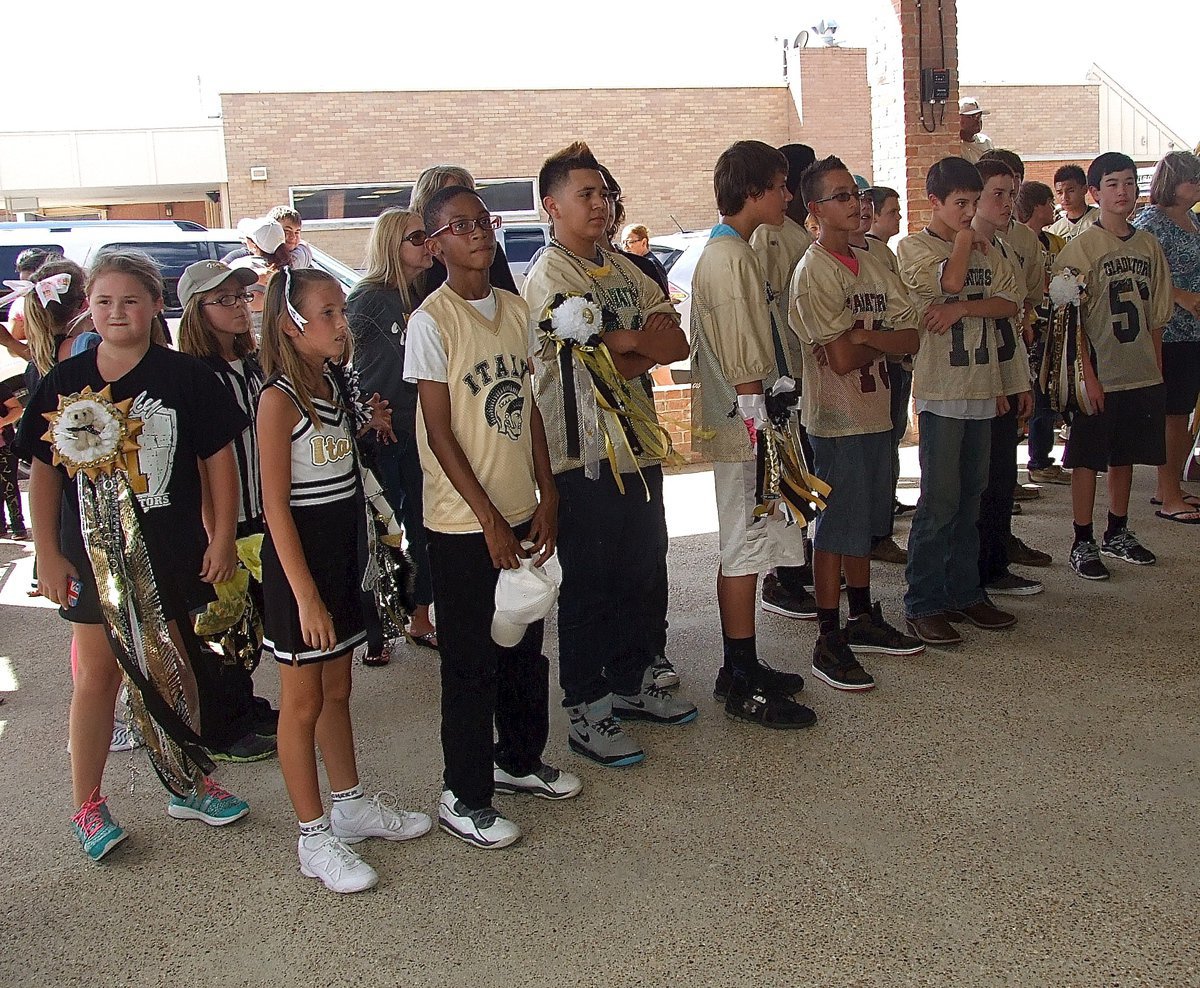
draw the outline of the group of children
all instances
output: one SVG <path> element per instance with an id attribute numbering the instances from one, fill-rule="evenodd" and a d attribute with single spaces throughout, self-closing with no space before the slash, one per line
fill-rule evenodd
<path id="1" fill-rule="evenodd" d="M 874 204 L 840 159 L 743 140 L 724 151 L 713 169 L 718 221 L 694 271 L 691 336 L 694 446 L 714 464 L 720 547 L 716 578 L 724 658 L 713 690 L 731 717 L 774 729 L 808 728 L 817 716 L 796 699 L 805 681 L 760 659 L 754 630 L 761 574 L 763 609 L 819 621 L 811 674 L 837 690 L 864 691 L 875 685 L 860 656 L 907 656 L 962 640 L 956 624 L 1003 629 L 1017 620 L 991 603 L 992 593 L 1035 592 L 1007 570 L 1018 422 L 1032 411 L 1028 351 L 1045 287 L 1046 263 L 1035 232 L 1013 234 L 1017 178 L 1002 158 L 938 161 L 926 179 L 933 219 L 891 253 L 884 242 L 900 225 L 895 193 Z M 417 430 L 432 597 L 439 619 L 444 783 L 437 820 L 444 831 L 478 848 L 507 847 L 522 831 L 493 805 L 496 792 L 565 800 L 583 789 L 578 777 L 547 763 L 549 675 L 541 621 L 531 621 L 513 646 L 496 640 L 494 602 L 501 573 L 559 557 L 559 668 L 570 750 L 602 766 L 629 766 L 647 757 L 633 725 L 685 726 L 698 709 L 671 691 L 680 678 L 666 656 L 668 585 L 663 460 L 648 371 L 687 356 L 690 344 L 662 287 L 609 239 L 618 213 L 612 181 L 585 143 L 551 154 L 538 176 L 554 239 L 532 262 L 519 296 L 492 286 L 497 221 L 471 187 L 449 183 L 423 200 L 421 240 L 446 273 L 406 325 L 403 376 L 417 388 Z M 319 269 L 280 262 L 268 281 L 257 345 L 248 308 L 256 271 L 205 260 L 184 272 L 180 354 L 151 340 L 164 299 L 161 277 L 148 257 L 118 250 L 69 275 L 100 340 L 73 357 L 65 334 L 23 416 L 15 447 L 33 461 L 30 492 L 41 590 L 72 624 L 79 665 L 70 715 L 76 834 L 97 861 L 125 837 L 99 794 L 120 673 L 82 532 L 78 498 L 43 431 L 61 396 L 107 386 L 141 423 L 135 492 L 166 619 L 200 679 L 212 675 L 181 629 L 236 567 L 235 538 L 261 534 L 263 648 L 281 671 L 278 715 L 254 701 L 248 669 L 206 710 L 204 685 L 186 684 L 193 723 L 220 722 L 244 746 L 272 735 L 298 821 L 300 870 L 338 893 L 371 888 L 378 875 L 350 846 L 369 837 L 401 841 L 426 833 L 433 821 L 365 798 L 357 770 L 349 705 L 353 659 L 365 651 L 371 571 L 358 436 L 390 434 L 387 401 L 359 397 L 343 372 L 354 348 L 341 285 Z M 1084 382 L 1097 414 L 1075 417 L 1068 451 L 1077 532 L 1071 562 L 1085 578 L 1102 577 L 1099 552 L 1140 564 L 1154 560 L 1125 525 L 1132 463 L 1161 462 L 1162 416 L 1156 333 L 1171 309 L 1166 266 L 1152 239 L 1125 223 L 1137 195 L 1133 162 L 1111 153 L 1095 160 L 1087 178 L 1099 215 L 1059 253 L 1055 268 L 1078 270 L 1086 282 Z M 899 434 L 893 389 L 910 381 L 919 419 L 922 488 L 907 551 L 906 633 L 889 623 L 871 590 L 870 559 L 893 529 Z M 779 501 L 763 511 L 765 443 L 797 443 L 829 496 L 810 527 Z M 221 826 L 247 814 L 249 806 L 208 779 L 169 803 L 170 815 Z M 1109 472 L 1110 521 L 1099 549 L 1090 528 L 1097 474 Z M 324 813 L 315 748 L 325 763 L 332 806 Z M 590 324 L 573 336 L 568 312 Z"/>

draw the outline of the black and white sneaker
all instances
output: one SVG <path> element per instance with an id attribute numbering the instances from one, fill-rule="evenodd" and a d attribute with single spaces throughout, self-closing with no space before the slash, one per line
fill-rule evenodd
<path id="1" fill-rule="evenodd" d="M 775 669 L 760 661 L 750 678 L 753 684 L 770 693 L 788 697 L 802 691 L 804 687 L 804 677 L 799 674 Z M 714 689 L 714 699 L 725 700 L 729 695 L 735 675 L 722 666 L 718 674 Z"/>
<path id="2" fill-rule="evenodd" d="M 1127 529 L 1123 529 L 1109 538 L 1105 538 L 1100 547 L 1100 552 L 1105 555 L 1137 565 L 1153 565 L 1156 561 L 1155 554 L 1142 545 L 1134 533 Z"/>
<path id="3" fill-rule="evenodd" d="M 880 654 L 896 656 L 908 656 L 920 654 L 926 649 L 922 640 L 904 634 L 884 620 L 879 602 L 875 602 L 868 613 L 847 622 L 845 634 L 850 651 L 855 654 Z"/>
<path id="4" fill-rule="evenodd" d="M 815 599 L 809 591 L 803 589 L 797 590 L 790 589 L 780 582 L 776 574 L 768 574 L 763 578 L 761 601 L 761 606 L 764 611 L 795 619 L 811 620 L 817 617 L 817 607 Z"/>
<path id="5" fill-rule="evenodd" d="M 494 788 L 497 793 L 508 794 L 525 794 L 551 800 L 567 799 L 576 796 L 583 788 L 581 780 L 577 776 L 543 763 L 540 767 L 530 774 L 522 776 L 514 776 L 504 770 L 497 765 L 494 766 Z"/>
<path id="6" fill-rule="evenodd" d="M 752 723 L 771 729 L 801 729 L 813 726 L 817 721 L 816 714 L 809 708 L 796 702 L 788 696 L 764 690 L 745 674 L 738 672 L 733 675 L 725 704 L 725 712 L 728 717 Z"/>
<path id="7" fill-rule="evenodd" d="M 1008 596 L 1029 596 L 1038 594 L 1044 591 L 1044 585 L 1039 581 L 1008 572 L 985 585 L 985 590 L 989 595 Z"/>
<path id="8" fill-rule="evenodd" d="M 680 676 L 670 660 L 662 655 L 657 655 L 651 662 L 650 669 L 654 684 L 661 689 L 668 689 L 680 685 Z"/>
<path id="9" fill-rule="evenodd" d="M 511 845 L 520 837 L 521 832 L 518 826 L 490 806 L 472 811 L 448 789 L 442 793 L 438 809 L 439 828 L 447 833 L 469 844 L 485 849 L 498 849 Z"/>
<path id="10" fill-rule="evenodd" d="M 873 689 L 876 682 L 863 668 L 849 647 L 846 630 L 842 629 L 821 635 L 814 646 L 812 670 L 814 676 L 836 689 L 848 691 L 863 691 Z"/>
<path id="11" fill-rule="evenodd" d="M 1096 542 L 1090 539 L 1078 542 L 1072 547 L 1070 555 L 1070 565 L 1080 577 L 1090 580 L 1106 580 L 1111 575 L 1100 558 L 1100 552 Z"/>

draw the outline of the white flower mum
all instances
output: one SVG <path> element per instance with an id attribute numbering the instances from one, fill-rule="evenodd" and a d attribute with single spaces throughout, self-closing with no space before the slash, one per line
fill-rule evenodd
<path id="1" fill-rule="evenodd" d="M 555 336 L 564 341 L 570 340 L 579 343 L 585 343 L 602 330 L 602 317 L 600 309 L 590 300 L 581 296 L 573 296 L 566 299 L 553 309 L 551 316 L 551 325 Z"/>
<path id="2" fill-rule="evenodd" d="M 62 459 L 78 464 L 88 464 L 114 456 L 118 450 L 121 438 L 121 425 L 110 409 L 103 403 L 89 399 L 80 399 L 71 403 L 58 418 L 53 431 L 54 445 Z"/>
<path id="3" fill-rule="evenodd" d="M 1071 268 L 1066 268 L 1051 280 L 1048 291 L 1052 302 L 1056 306 L 1079 304 L 1084 286 L 1079 272 Z"/>

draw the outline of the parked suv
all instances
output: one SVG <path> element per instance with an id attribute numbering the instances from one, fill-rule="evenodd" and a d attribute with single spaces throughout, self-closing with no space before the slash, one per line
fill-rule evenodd
<path id="1" fill-rule="evenodd" d="M 0 274 L 5 279 L 15 278 L 15 258 L 29 246 L 52 249 L 86 268 L 98 253 L 104 249 L 133 248 L 146 252 L 159 264 L 164 280 L 165 314 L 173 333 L 183 312 L 177 294 L 178 280 L 187 266 L 200 260 L 219 259 L 243 244 L 237 231 L 225 229 L 208 230 L 186 221 L 155 221 L 133 222 L 87 221 L 83 222 L 0 223 Z M 312 248 L 314 264 L 333 275 L 348 294 L 358 280 L 358 273 L 317 248 Z M 0 381 L 21 373 L 24 363 L 0 348 Z M 0 317 L 7 319 L 7 305 Z"/>

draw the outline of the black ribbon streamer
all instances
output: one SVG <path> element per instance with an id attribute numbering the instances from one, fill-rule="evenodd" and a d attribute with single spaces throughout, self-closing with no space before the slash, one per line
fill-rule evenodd
<path id="1" fill-rule="evenodd" d="M 578 460 L 581 455 L 579 432 L 579 413 L 577 405 L 574 370 L 573 345 L 566 341 L 559 349 L 558 356 L 562 381 L 567 454 L 569 460 Z"/>

